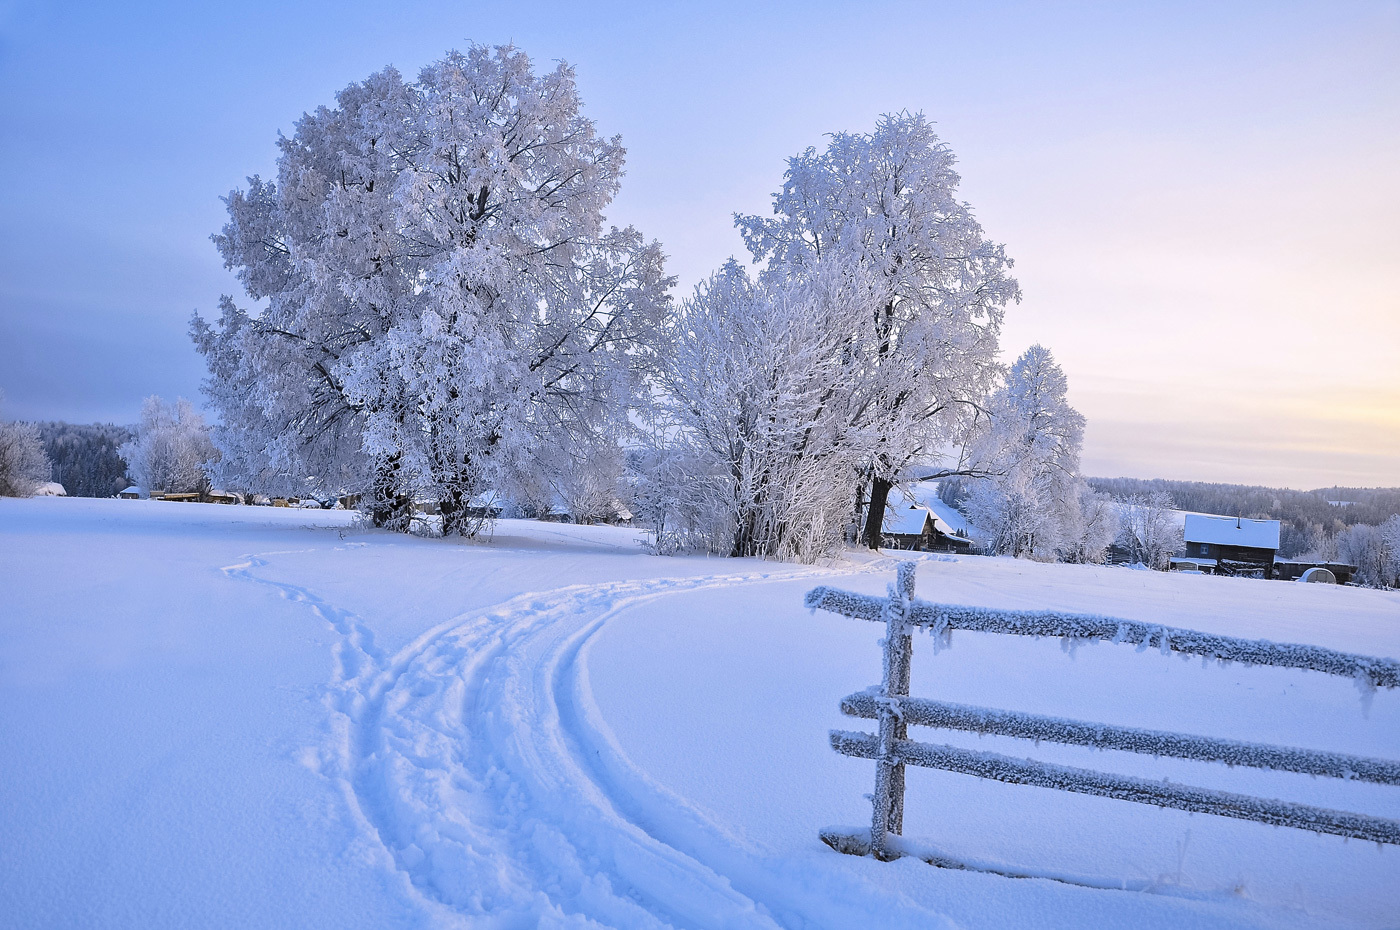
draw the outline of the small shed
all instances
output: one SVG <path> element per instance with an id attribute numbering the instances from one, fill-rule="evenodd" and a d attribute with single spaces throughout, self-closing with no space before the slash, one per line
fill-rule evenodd
<path id="1" fill-rule="evenodd" d="M 49 481 L 39 485 L 35 491 L 33 496 L 67 496 L 66 490 L 61 483 Z"/>
<path id="2" fill-rule="evenodd" d="M 120 499 L 134 500 L 141 499 L 144 493 L 142 488 L 135 486 L 131 486 L 118 493 L 117 497 Z"/>
<path id="3" fill-rule="evenodd" d="M 1279 547 L 1280 523 L 1275 520 L 1257 520 L 1188 513 L 1185 517 L 1184 536 L 1187 557 L 1192 559 L 1213 560 L 1216 574 L 1247 574 L 1261 570 L 1265 578 L 1272 578 L 1276 553 Z"/>
<path id="4" fill-rule="evenodd" d="M 1349 584 L 1357 570 L 1358 566 L 1342 562 L 1290 559 L 1280 559 L 1275 561 L 1275 569 L 1276 577 L 1281 580 L 1300 580 L 1310 569 L 1322 569 L 1331 574 L 1337 584 Z"/>

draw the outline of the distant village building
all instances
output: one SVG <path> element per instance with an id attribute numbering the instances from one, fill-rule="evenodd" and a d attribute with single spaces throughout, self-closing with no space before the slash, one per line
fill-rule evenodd
<path id="1" fill-rule="evenodd" d="M 1309 571 L 1315 570 L 1328 573 L 1337 584 L 1349 584 L 1358 567 L 1347 563 L 1298 559 L 1279 559 L 1275 561 L 1275 576 L 1280 580 L 1298 580 L 1317 581 L 1317 577 L 1305 578 Z"/>
<path id="2" fill-rule="evenodd" d="M 906 507 L 896 507 L 887 511 L 882 529 L 886 547 L 910 550 L 970 553 L 972 543 L 969 538 L 955 530 L 945 521 L 931 512 L 928 508 L 913 504 Z"/>
<path id="3" fill-rule="evenodd" d="M 121 499 L 134 500 L 141 499 L 144 492 L 140 487 L 135 486 L 131 486 L 119 492 L 117 496 Z"/>
<path id="4" fill-rule="evenodd" d="M 1199 564 L 1212 564 L 1216 574 L 1247 574 L 1261 570 L 1265 578 L 1272 578 L 1280 537 L 1280 522 L 1275 520 L 1256 520 L 1187 513 L 1185 517 L 1184 536 L 1187 558 Z"/>

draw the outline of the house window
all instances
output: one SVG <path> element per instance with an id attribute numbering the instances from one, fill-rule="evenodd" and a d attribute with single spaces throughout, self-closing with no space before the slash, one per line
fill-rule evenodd
<path id="1" fill-rule="evenodd" d="M 1200 546 L 1200 551 L 1202 556 L 1208 556 L 1210 548 L 1208 544 L 1202 543 Z"/>

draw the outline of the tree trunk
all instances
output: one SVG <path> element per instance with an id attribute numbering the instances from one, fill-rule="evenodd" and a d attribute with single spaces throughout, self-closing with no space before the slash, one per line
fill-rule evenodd
<path id="1" fill-rule="evenodd" d="M 471 535 L 469 531 L 469 521 L 466 513 L 469 501 L 465 499 L 459 487 L 453 486 L 442 495 L 438 502 L 438 509 L 442 519 L 442 532 L 444 537 L 455 535 Z"/>
<path id="2" fill-rule="evenodd" d="M 879 549 L 882 541 L 882 527 L 889 494 L 892 488 L 892 482 L 875 474 L 871 479 L 870 500 L 866 515 L 864 537 L 866 545 L 873 550 Z"/>
<path id="3" fill-rule="evenodd" d="M 396 454 L 377 466 L 372 500 L 370 507 L 371 518 L 374 526 L 407 533 L 411 527 L 412 513 L 412 500 L 410 496 L 402 493 L 397 485 L 400 468 L 400 457 Z"/>
<path id="4" fill-rule="evenodd" d="M 863 522 L 865 510 L 866 484 L 869 476 L 869 472 L 863 472 L 858 479 L 856 489 L 853 519 L 847 538 L 848 543 L 856 544 L 860 542 L 863 534 Z"/>

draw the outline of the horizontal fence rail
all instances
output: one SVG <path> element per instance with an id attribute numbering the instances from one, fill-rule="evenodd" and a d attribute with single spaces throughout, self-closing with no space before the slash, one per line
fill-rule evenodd
<path id="1" fill-rule="evenodd" d="M 1222 763 L 1227 765 L 1266 769 L 1400 786 L 1400 762 L 1342 754 L 1126 727 L 1120 727 L 915 698 L 884 699 L 876 693 L 862 692 L 843 698 L 840 707 L 845 715 L 878 721 L 881 709 L 892 702 L 894 712 L 909 724 L 1134 753 Z"/>
<path id="2" fill-rule="evenodd" d="M 1400 687 L 1400 661 L 1303 645 L 1244 639 L 1103 616 L 1046 611 L 1017 611 L 935 604 L 914 598 L 914 563 L 900 564 L 896 583 L 884 599 L 820 586 L 806 594 L 806 606 L 885 624 L 882 685 L 844 698 L 840 709 L 849 716 L 878 721 L 878 733 L 831 731 L 831 746 L 842 754 L 877 761 L 871 830 L 867 836 L 823 831 L 821 838 L 838 851 L 866 853 L 888 860 L 900 856 L 901 844 L 890 838 L 902 832 L 905 764 L 933 768 L 1016 784 L 1030 785 L 1400 845 L 1400 821 L 1284 801 L 1048 763 L 908 739 L 907 726 L 916 725 L 1314 775 L 1400 786 L 1400 762 L 1343 754 L 1095 723 L 909 697 L 913 627 L 924 627 L 944 637 L 953 629 L 1072 640 L 1123 643 L 1229 662 L 1316 671 L 1355 680 L 1364 691 Z M 936 857 L 927 861 L 951 867 L 975 867 Z"/>
<path id="3" fill-rule="evenodd" d="M 896 739 L 889 748 L 891 757 L 898 763 L 939 769 L 1008 783 L 1028 785 L 1099 796 L 1198 813 L 1205 813 L 1389 844 L 1400 845 L 1400 821 L 1215 790 L 1010 757 L 1001 754 Z M 831 746 L 842 754 L 869 759 L 882 759 L 878 736 L 844 731 L 831 731 Z"/>
<path id="4" fill-rule="evenodd" d="M 1250 640 L 1103 616 L 1045 611 L 1020 611 L 937 604 L 915 600 L 911 605 L 905 622 L 939 632 L 957 629 L 990 633 L 1124 643 L 1229 662 L 1310 670 L 1369 682 L 1373 687 L 1400 688 L 1400 661 L 1347 653 L 1311 645 L 1274 643 L 1266 640 Z M 882 622 L 885 599 L 821 586 L 810 591 L 805 598 L 806 607 L 827 610 L 853 618 Z"/>

